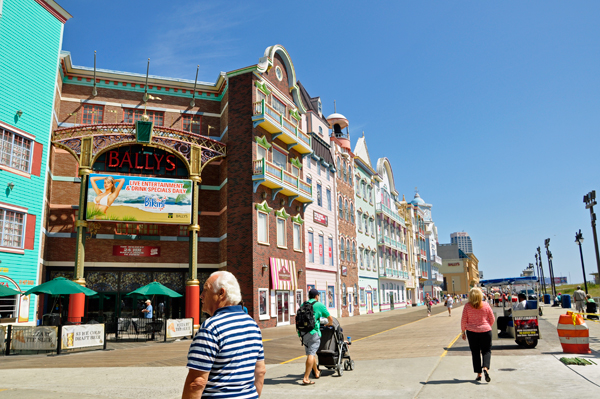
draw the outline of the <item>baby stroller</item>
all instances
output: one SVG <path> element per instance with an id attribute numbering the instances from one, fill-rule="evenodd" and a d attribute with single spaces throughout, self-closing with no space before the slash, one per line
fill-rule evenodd
<path id="1" fill-rule="evenodd" d="M 337 319 L 333 318 L 333 326 L 329 327 L 321 326 L 321 341 L 320 346 L 317 352 L 318 362 L 317 368 L 323 366 L 329 369 L 335 369 L 340 377 L 343 375 L 344 370 L 354 370 L 354 361 L 350 358 L 348 347 L 352 343 L 344 341 L 343 329 L 341 327 Z"/>

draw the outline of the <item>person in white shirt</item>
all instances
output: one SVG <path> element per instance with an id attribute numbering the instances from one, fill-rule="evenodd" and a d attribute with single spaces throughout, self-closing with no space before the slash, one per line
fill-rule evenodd
<path id="1" fill-rule="evenodd" d="M 451 315 L 451 311 L 453 304 L 454 300 L 452 296 L 448 295 L 447 297 L 446 304 L 448 311 L 450 317 Z"/>
<path id="2" fill-rule="evenodd" d="M 518 300 L 519 302 L 517 304 L 513 305 L 513 310 L 526 310 L 526 306 L 527 300 L 526 295 L 522 293 L 518 294 Z"/>

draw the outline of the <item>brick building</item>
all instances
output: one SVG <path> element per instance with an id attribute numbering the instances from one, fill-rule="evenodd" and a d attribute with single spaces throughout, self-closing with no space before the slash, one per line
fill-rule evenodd
<path id="1" fill-rule="evenodd" d="M 303 159 L 312 153 L 311 136 L 306 131 L 306 107 L 301 98 L 293 65 L 285 48 L 277 45 L 269 47 L 256 65 L 220 74 L 214 84 L 74 66 L 68 53 L 62 53 L 59 71 L 60 76 L 55 111 L 57 123 L 52 139 L 42 275 L 43 281 L 59 276 L 71 278 L 99 292 L 99 297 L 82 302 L 72 297 L 68 306 L 70 317 L 106 317 L 136 315 L 138 304 L 124 294 L 152 281 L 157 281 L 185 295 L 182 299 L 166 300 L 166 315 L 174 317 L 194 317 L 199 324 L 198 304 L 199 288 L 214 270 L 229 270 L 239 278 L 246 307 L 261 327 L 289 324 L 306 283 L 304 243 L 304 208 L 312 202 L 312 188 L 305 178 Z M 129 217 L 108 217 L 108 208 L 116 209 L 117 199 L 110 205 L 88 198 L 96 174 L 112 176 L 118 187 L 118 180 L 168 179 L 186 186 L 191 198 L 191 212 L 181 223 L 173 218 L 155 223 Z M 40 314 L 48 311 L 48 304 L 41 301 Z M 144 135 L 144 127 L 153 124 L 150 135 Z M 104 209 L 104 214 L 89 209 Z"/>

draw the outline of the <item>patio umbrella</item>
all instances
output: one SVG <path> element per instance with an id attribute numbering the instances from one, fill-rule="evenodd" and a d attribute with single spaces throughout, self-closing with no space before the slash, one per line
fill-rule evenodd
<path id="1" fill-rule="evenodd" d="M 137 289 L 125 295 L 128 296 L 143 296 L 162 295 L 167 296 L 173 298 L 182 297 L 182 295 L 166 287 L 158 282 L 153 282 Z"/>
<path id="2" fill-rule="evenodd" d="M 22 293 L 20 292 L 4 286 L 5 285 L 0 285 L 0 297 L 6 297 L 10 296 L 19 295 Z"/>
<path id="3" fill-rule="evenodd" d="M 96 295 L 96 292 L 80 285 L 72 281 L 62 277 L 57 277 L 57 278 L 32 288 L 24 293 L 23 295 L 38 294 L 63 295 L 76 294 L 82 293 L 88 296 Z"/>

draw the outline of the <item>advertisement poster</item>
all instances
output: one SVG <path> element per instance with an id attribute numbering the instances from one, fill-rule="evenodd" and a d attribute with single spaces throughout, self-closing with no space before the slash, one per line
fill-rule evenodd
<path id="1" fill-rule="evenodd" d="M 4 352 L 5 348 L 6 326 L 0 326 L 0 352 Z"/>
<path id="2" fill-rule="evenodd" d="M 516 338 L 535 337 L 539 337 L 539 329 L 538 320 L 536 316 L 513 316 L 514 321 L 514 325 L 516 334 Z"/>
<path id="3" fill-rule="evenodd" d="M 303 294 L 302 290 L 297 290 L 296 293 L 296 307 L 298 310 L 301 306 L 303 302 Z"/>
<path id="4" fill-rule="evenodd" d="M 328 286 L 328 291 L 327 293 L 328 299 L 327 303 L 328 302 L 327 306 L 330 308 L 335 308 L 335 292 L 334 294 L 335 289 L 334 286 Z"/>
<path id="5" fill-rule="evenodd" d="M 89 177 L 86 216 L 87 221 L 118 221 L 165 224 L 191 224 L 192 184 L 191 180 L 170 179 L 133 176 L 91 174 Z"/>
<path id="6" fill-rule="evenodd" d="M 167 319 L 167 338 L 173 338 L 191 336 L 193 333 L 193 318 L 188 318 L 186 319 Z"/>
<path id="7" fill-rule="evenodd" d="M 18 321 L 19 323 L 28 322 L 29 320 L 30 301 L 30 297 L 29 295 L 27 296 L 21 295 L 20 298 L 19 312 Z"/>
<path id="8" fill-rule="evenodd" d="M 23 327 L 13 326 L 11 345 L 11 350 L 57 350 L 57 334 L 58 328 L 53 326 L 33 327 Z"/>
<path id="9" fill-rule="evenodd" d="M 79 348 L 97 346 L 102 346 L 104 343 L 104 324 L 89 324 L 87 325 L 79 325 L 63 326 L 62 329 L 61 345 L 63 349 Z"/>
<path id="10" fill-rule="evenodd" d="M 147 257 L 160 256 L 160 247 L 146 246 L 122 245 L 113 245 L 113 256 L 124 256 L 143 257 Z"/>

